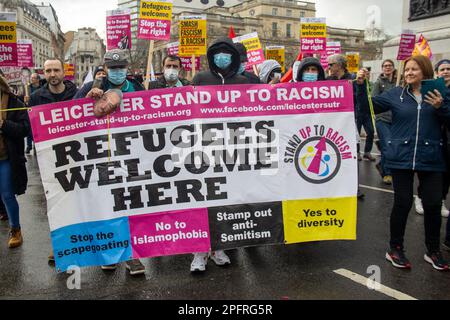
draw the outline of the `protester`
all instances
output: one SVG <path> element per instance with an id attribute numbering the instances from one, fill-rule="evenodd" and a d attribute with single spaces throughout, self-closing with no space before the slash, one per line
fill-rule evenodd
<path id="1" fill-rule="evenodd" d="M 421 93 L 421 81 L 434 78 L 433 68 L 430 60 L 424 56 L 413 56 L 406 60 L 404 74 L 405 86 L 395 88 L 373 99 L 375 112 L 379 113 L 391 110 L 393 115 L 393 120 L 391 128 L 391 137 L 386 154 L 386 165 L 392 171 L 394 190 L 394 204 L 391 215 L 390 228 L 391 237 L 390 242 L 390 249 L 386 254 L 386 259 L 398 268 L 409 269 L 411 264 L 404 254 L 404 237 L 408 215 L 413 203 L 413 193 L 414 177 L 417 172 L 422 191 L 422 198 L 424 207 L 425 243 L 427 251 L 424 256 L 425 260 L 438 270 L 448 270 L 448 263 L 443 257 L 440 250 L 440 235 L 443 174 L 446 170 L 442 146 L 442 134 L 440 128 L 440 121 L 450 121 L 450 96 L 442 97 L 439 91 L 429 92 L 424 98 Z M 365 71 L 361 70 L 358 74 L 357 83 L 360 87 L 365 84 Z"/>
<path id="2" fill-rule="evenodd" d="M 189 81 L 180 77 L 180 74 L 182 70 L 182 61 L 178 56 L 170 55 L 163 58 L 163 75 L 159 77 L 156 81 L 151 81 L 149 85 L 149 89 L 157 89 L 168 88 L 181 87 L 190 85 Z"/>
<path id="3" fill-rule="evenodd" d="M 450 142 L 448 135 L 448 126 L 444 125 L 442 126 L 444 141 L 444 145 L 446 150 L 445 155 L 448 171 L 444 174 L 443 197 L 441 212 L 442 217 L 448 218 L 450 213 L 445 204 L 445 201 L 447 197 L 448 191 L 450 184 L 450 160 L 447 154 L 448 145 Z M 441 60 L 436 66 L 435 71 L 437 76 L 446 79 L 447 87 L 449 86 L 449 82 L 448 78 L 450 78 L 449 63 L 445 64 L 450 60 Z M 417 214 L 424 215 L 424 210 L 421 198 L 422 198 L 422 189 L 419 184 L 418 190 L 418 194 L 415 198 L 415 210 Z"/>
<path id="4" fill-rule="evenodd" d="M 319 60 L 312 57 L 308 57 L 299 62 L 298 69 L 293 80 L 295 82 L 307 82 L 324 81 L 326 77 L 325 72 Z"/>
<path id="5" fill-rule="evenodd" d="M 141 84 L 134 80 L 127 79 L 128 66 L 129 64 L 126 51 L 117 49 L 106 52 L 104 59 L 104 65 L 107 76 L 103 78 L 98 87 L 93 87 L 95 81 L 87 83 L 81 88 L 75 96 L 74 99 L 78 99 L 88 97 L 98 99 L 100 99 L 104 93 L 110 89 L 119 89 L 124 93 L 140 91 L 144 90 Z"/>
<path id="6" fill-rule="evenodd" d="M 261 84 L 259 77 L 252 73 L 246 71 L 248 60 L 247 52 L 246 48 L 242 43 L 238 42 L 234 44 L 236 45 L 235 46 L 238 51 L 240 55 L 240 59 L 241 63 L 240 68 L 238 72 L 238 74 L 240 74 L 247 78 L 251 84 Z"/>
<path id="7" fill-rule="evenodd" d="M 39 74 L 35 73 L 33 73 L 30 78 L 30 82 L 29 91 L 30 95 L 34 93 L 36 91 L 41 88 L 41 82 Z M 33 137 L 31 132 L 30 131 L 30 135 L 27 136 L 27 147 L 25 152 L 26 154 L 30 154 L 33 147 Z M 30 96 L 25 96 L 24 99 L 25 105 L 29 105 Z"/>
<path id="8" fill-rule="evenodd" d="M 264 62 L 259 65 L 258 66 L 258 70 L 259 76 L 261 83 L 268 84 L 275 84 L 280 83 L 280 81 L 282 77 L 282 72 L 281 65 L 275 60 L 265 60 Z"/>
<path id="9" fill-rule="evenodd" d="M 127 72 L 129 63 L 126 51 L 116 49 L 106 52 L 104 58 L 104 65 L 107 76 L 101 82 L 99 87 L 95 87 L 93 86 L 95 82 L 86 83 L 75 96 L 74 99 L 78 99 L 88 97 L 93 98 L 98 101 L 102 101 L 105 97 L 110 89 L 112 94 L 113 92 L 119 90 L 123 93 L 142 91 L 145 89 L 136 81 L 127 79 Z M 137 275 L 145 274 L 145 266 L 137 259 L 133 259 L 125 262 L 127 268 L 132 276 Z M 117 269 L 117 264 L 113 264 L 111 265 L 105 265 L 101 266 L 102 270 L 112 271 Z M 116 107 L 121 103 L 113 103 Z M 105 106 L 109 106 L 108 101 L 107 100 Z M 107 110 L 109 112 L 115 110 Z"/>
<path id="10" fill-rule="evenodd" d="M 31 95 L 29 106 L 32 107 L 40 105 L 49 104 L 58 102 L 71 100 L 77 92 L 76 86 L 72 82 L 64 80 L 64 64 L 59 58 L 52 58 L 45 61 L 44 66 L 44 76 L 47 82 L 46 84 Z M 54 257 L 53 252 L 52 250 L 48 258 L 49 262 L 54 263 Z"/>
<path id="11" fill-rule="evenodd" d="M 104 66 L 100 65 L 95 68 L 93 76 L 95 80 L 101 80 L 107 76 L 106 70 L 105 70 Z"/>
<path id="12" fill-rule="evenodd" d="M 26 160 L 24 154 L 24 139 L 30 132 L 30 127 L 27 110 L 3 111 L 0 111 L 0 198 L 5 207 L 10 226 L 10 230 L 8 244 L 8 248 L 16 248 L 22 246 L 23 240 L 19 214 L 19 205 L 15 196 L 20 195 L 25 193 L 28 179 L 27 180 Z M 24 106 L 12 92 L 5 78 L 0 75 L 0 101 L 2 109 L 12 109 L 23 108 Z"/>
<path id="13" fill-rule="evenodd" d="M 219 39 L 210 46 L 207 51 L 207 56 L 209 67 L 209 71 L 204 71 L 197 74 L 192 81 L 194 86 L 218 85 L 241 84 L 249 84 L 249 80 L 238 73 L 241 63 L 240 55 L 232 41 L 228 38 L 223 37 Z M 211 253 L 194 253 L 194 258 L 191 264 L 190 272 L 205 272 L 207 263 L 209 257 L 219 266 L 229 265 L 231 262 L 228 256 L 222 249 Z"/>
<path id="14" fill-rule="evenodd" d="M 381 157 L 380 161 L 376 166 L 385 184 L 390 185 L 392 184 L 392 178 L 390 170 L 386 165 L 385 153 L 387 152 L 387 146 L 390 136 L 390 129 L 392 121 L 392 111 L 387 111 L 376 116 L 376 126 L 378 135 Z M 394 62 L 389 59 L 382 62 L 382 73 L 374 84 L 372 94 L 373 97 L 378 96 L 392 89 L 396 86 L 397 78 L 397 73 Z"/>
<path id="15" fill-rule="evenodd" d="M 443 196 L 444 202 L 447 197 L 450 185 L 450 126 L 446 124 L 447 125 L 443 125 L 443 132 L 445 152 L 444 153 L 447 167 L 447 171 L 444 176 L 443 191 Z M 448 94 L 450 94 L 450 59 L 445 59 L 440 61 L 436 64 L 435 71 L 437 76 L 444 79 L 448 90 Z M 446 225 L 446 232 L 445 239 L 443 245 L 444 249 L 450 250 L 450 218 Z M 447 209 L 446 208 L 443 201 L 443 207 L 441 213 L 444 214 L 443 208 Z M 448 209 L 447 212 L 447 218 L 448 216 Z"/>

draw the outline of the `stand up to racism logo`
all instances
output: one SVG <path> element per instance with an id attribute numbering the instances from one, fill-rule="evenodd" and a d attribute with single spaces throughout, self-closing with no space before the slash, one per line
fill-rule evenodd
<path id="1" fill-rule="evenodd" d="M 336 177 L 340 170 L 343 161 L 354 159 L 347 139 L 338 131 L 332 128 L 328 128 L 323 125 L 312 125 L 300 129 L 289 141 L 286 147 L 285 158 L 285 163 L 290 163 L 294 165 L 301 178 L 310 183 L 315 184 L 321 184 L 329 182 Z"/>

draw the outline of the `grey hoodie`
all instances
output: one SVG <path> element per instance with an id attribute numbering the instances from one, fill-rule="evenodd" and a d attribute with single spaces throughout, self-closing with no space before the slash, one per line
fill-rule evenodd
<path id="1" fill-rule="evenodd" d="M 274 70 L 278 68 L 281 69 L 281 65 L 275 60 L 267 60 L 258 66 L 259 76 L 262 83 L 266 84 L 269 82 L 268 80 L 270 73 Z"/>

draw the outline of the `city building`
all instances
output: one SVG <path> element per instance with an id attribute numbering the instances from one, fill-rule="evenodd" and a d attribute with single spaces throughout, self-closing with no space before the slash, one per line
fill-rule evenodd
<path id="1" fill-rule="evenodd" d="M 65 63 L 75 64 L 75 73 L 76 75 L 75 82 L 79 87 L 83 82 L 85 77 L 90 71 L 94 71 L 95 67 L 103 64 L 103 59 L 106 49 L 102 39 L 97 34 L 96 29 L 90 28 L 80 28 L 77 32 L 71 31 L 65 34 L 67 42 L 66 40 Z"/>
<path id="2" fill-rule="evenodd" d="M 61 29 L 61 27 L 55 10 L 51 4 L 47 4 L 41 3 L 40 5 L 36 5 L 39 11 L 47 20 L 50 25 L 51 37 L 51 42 L 55 58 L 56 57 L 63 58 L 64 54 L 64 45 L 65 41 L 64 34 Z"/>
<path id="3" fill-rule="evenodd" d="M 37 7 L 27 0 L 0 0 L 0 11 L 13 12 L 17 12 L 17 39 L 31 39 L 33 43 L 33 58 L 36 69 L 41 69 L 46 59 L 55 55 L 54 54 L 52 44 L 52 33 L 50 29 L 50 24 L 45 16 L 42 15 Z"/>

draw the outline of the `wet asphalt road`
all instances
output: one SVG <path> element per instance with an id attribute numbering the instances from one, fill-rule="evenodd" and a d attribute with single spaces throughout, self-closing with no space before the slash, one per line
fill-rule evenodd
<path id="1" fill-rule="evenodd" d="M 27 194 L 19 198 L 24 241 L 22 248 L 11 250 L 6 247 L 8 227 L 6 222 L 0 222 L 0 299 L 119 299 L 198 300 L 220 299 L 229 300 L 278 300 L 282 299 L 299 300 L 394 300 L 390 296 L 370 289 L 334 272 L 341 268 L 368 278 L 372 275 L 367 270 L 371 266 L 378 266 L 381 271 L 381 283 L 385 286 L 420 300 L 441 300 L 450 299 L 450 272 L 444 273 L 436 271 L 423 260 L 424 248 L 423 217 L 411 211 L 406 233 L 405 246 L 413 267 L 411 271 L 396 270 L 384 258 L 389 236 L 389 216 L 393 201 L 393 194 L 364 187 L 360 188 L 366 195 L 364 200 L 359 201 L 357 241 L 343 241 L 321 242 L 283 246 L 273 246 L 232 250 L 230 254 L 232 265 L 225 268 L 217 267 L 211 260 L 204 274 L 192 275 L 189 271 L 191 255 L 164 257 L 142 260 L 147 269 L 146 276 L 131 277 L 123 264 L 114 272 L 105 272 L 96 267 L 83 269 L 81 273 L 81 290 L 71 290 L 67 288 L 68 274 L 57 274 L 54 268 L 47 263 L 50 245 L 49 228 L 46 213 L 46 203 L 35 158 L 28 155 L 29 183 Z M 360 164 L 360 185 L 390 190 L 382 182 L 372 162 L 364 161 Z M 445 227 L 446 219 L 443 219 L 442 238 Z M 450 259 L 450 252 L 444 252 L 445 257 Z"/>

